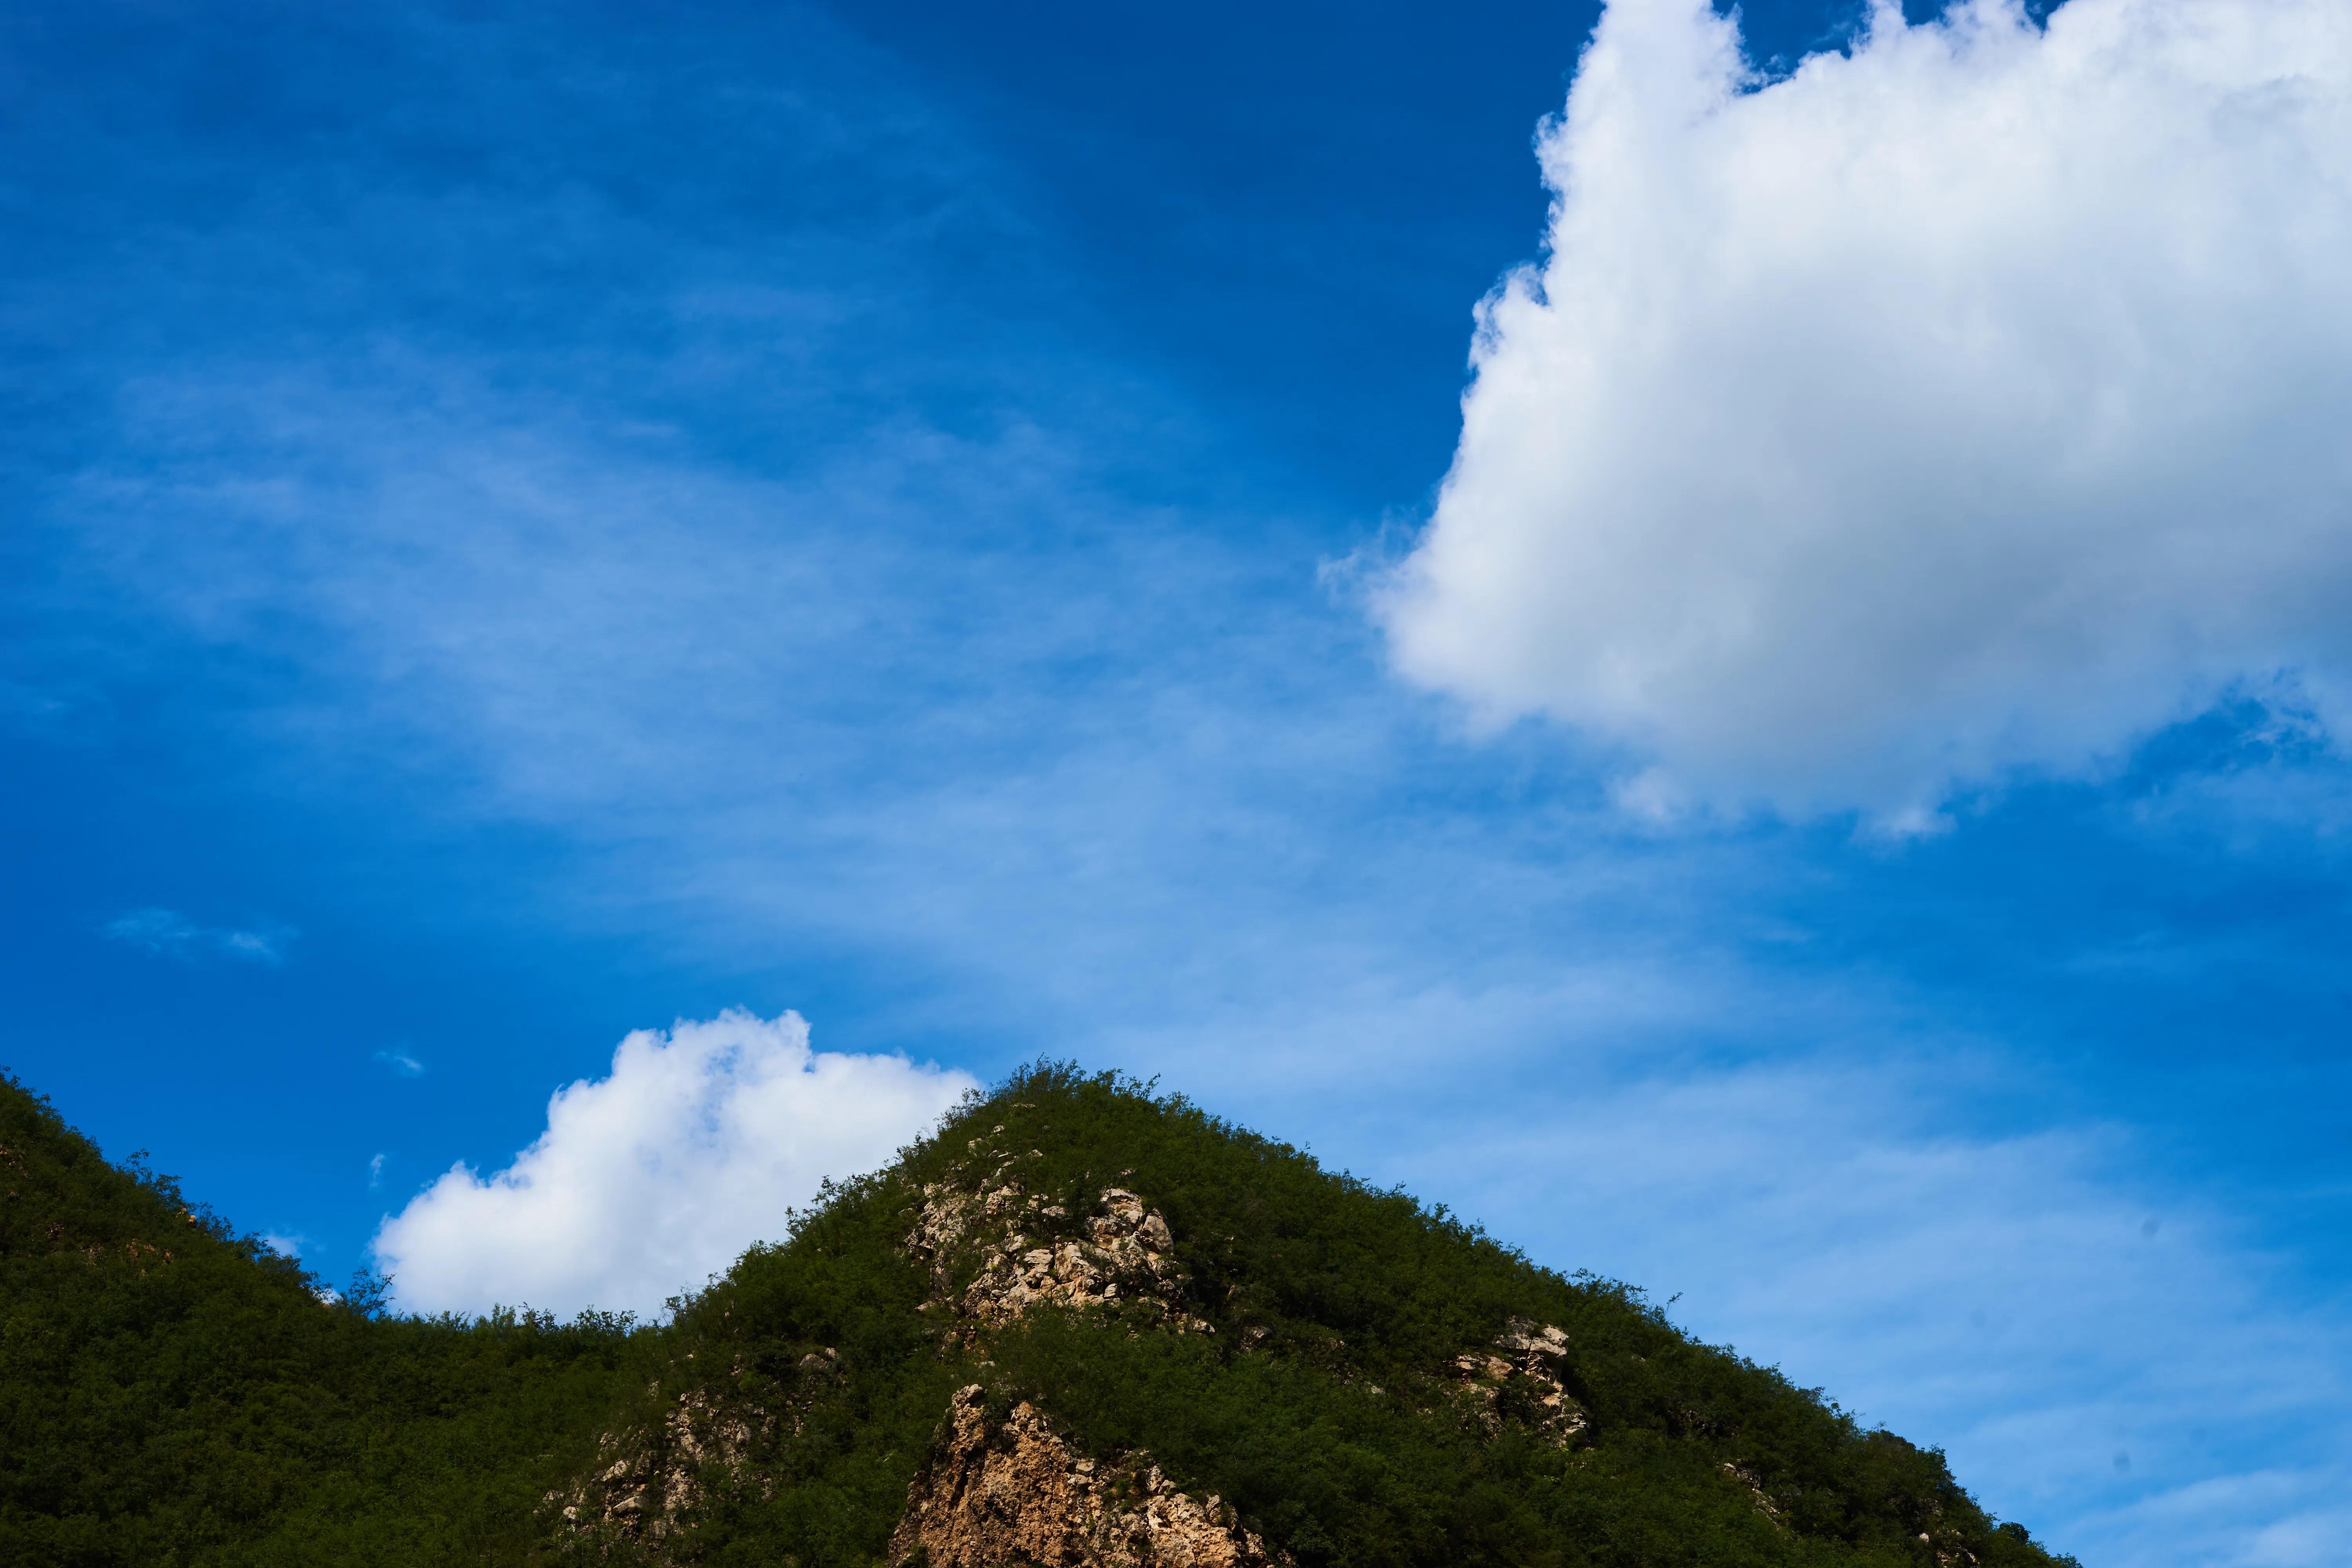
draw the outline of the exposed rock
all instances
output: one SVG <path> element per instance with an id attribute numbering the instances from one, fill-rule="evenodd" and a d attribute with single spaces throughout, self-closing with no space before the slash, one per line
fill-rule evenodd
<path id="1" fill-rule="evenodd" d="M 1171 1326 L 1181 1331 L 1208 1331 L 1209 1324 L 1172 1310 L 1181 1292 L 1183 1271 L 1171 1257 L 1174 1243 L 1165 1221 L 1134 1192 L 1107 1187 L 1079 1236 L 1031 1236 L 1031 1230 L 1062 1231 L 1066 1211 L 1024 1191 L 1007 1173 L 1020 1162 L 1010 1159 L 972 1192 L 952 1182 L 929 1184 L 907 1246 L 931 1264 L 935 1292 L 961 1317 L 981 1326 L 1008 1321 L 1041 1302 L 1079 1309 L 1124 1300 L 1146 1302 L 1171 1313 Z M 971 1268 L 969 1282 L 959 1291 L 953 1284 L 962 1266 Z"/>
<path id="2" fill-rule="evenodd" d="M 774 1417 L 740 1401 L 723 1404 L 700 1391 L 681 1394 L 656 1426 L 637 1426 L 607 1433 L 599 1438 L 600 1468 L 566 1492 L 550 1491 L 541 1506 L 555 1510 L 578 1541 L 620 1538 L 656 1542 L 684 1526 L 715 1474 L 757 1484 L 756 1479 L 742 1474 L 756 1443 L 773 1432 Z"/>
<path id="3" fill-rule="evenodd" d="M 1068 1568 L 1250 1568 L 1275 1562 L 1214 1496 L 1198 1500 L 1170 1485 L 1146 1455 L 1133 1455 L 1114 1465 L 1076 1454 L 1034 1406 L 1022 1403 L 997 1426 L 988 1421 L 981 1384 L 961 1391 L 941 1425 L 930 1461 L 915 1482 L 890 1552 L 893 1563 L 922 1562 L 929 1568 L 996 1568 L 1000 1564 L 1062 1565 Z M 1073 1227 L 1066 1210 L 1024 1190 L 1014 1175 L 1031 1153 L 1001 1158 L 986 1177 L 929 1184 L 906 1245 L 931 1268 L 935 1301 L 953 1310 L 967 1343 L 1042 1304 L 1080 1310 L 1128 1303 L 1145 1306 L 1171 1331 L 1211 1331 L 1211 1325 L 1180 1310 L 1185 1279 L 1167 1222 L 1135 1192 L 1116 1186 L 1101 1190 L 1093 1214 Z M 992 1133 L 970 1142 L 971 1154 L 986 1156 Z"/>
<path id="4" fill-rule="evenodd" d="M 1780 1511 L 1762 1487 L 1760 1479 L 1752 1469 L 1729 1461 L 1721 1463 L 1722 1470 L 1747 1488 L 1755 1505 L 1765 1517 L 1777 1522 Z"/>
<path id="5" fill-rule="evenodd" d="M 1525 1377 L 1531 1384 L 1532 1408 L 1526 1413 L 1538 1432 L 1564 1447 L 1589 1426 L 1584 1411 L 1569 1394 L 1559 1373 L 1570 1342 L 1559 1327 L 1514 1318 L 1489 1351 L 1461 1355 L 1452 1363 L 1454 1375 L 1479 1407 L 1478 1419 L 1489 1431 L 1499 1431 L 1504 1417 L 1502 1394 L 1514 1377 Z"/>
<path id="6" fill-rule="evenodd" d="M 980 1384 L 958 1392 L 926 1467 L 910 1491 L 908 1510 L 890 1544 L 892 1564 L 922 1563 L 924 1568 L 999 1568 L 1018 1563 L 1047 1568 L 1258 1568 L 1289 1560 L 1268 1552 L 1214 1496 L 1198 1500 L 1171 1487 L 1146 1455 L 1131 1455 L 1115 1467 L 1077 1456 L 1032 1405 L 1018 1405 L 1000 1426 L 990 1423 Z"/>

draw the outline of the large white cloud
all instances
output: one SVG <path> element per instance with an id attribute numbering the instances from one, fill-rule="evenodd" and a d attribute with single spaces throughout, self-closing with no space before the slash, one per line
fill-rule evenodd
<path id="1" fill-rule="evenodd" d="M 824 1176 L 845 1177 L 880 1166 L 975 1083 L 968 1075 L 890 1057 L 812 1052 L 806 1025 L 795 1013 L 770 1021 L 732 1010 L 714 1019 L 630 1034 L 617 1048 L 609 1078 L 574 1082 L 551 1098 L 546 1131 L 505 1169 L 486 1179 L 459 1163 L 381 1226 L 374 1249 L 404 1308 L 478 1312 L 499 1302 L 569 1311 L 589 1305 L 653 1313 L 670 1296 L 728 1267 L 751 1241 L 782 1236 L 788 1206 L 805 1204 Z"/>
<path id="2" fill-rule="evenodd" d="M 1744 65 L 1736 27 L 1700 0 L 1612 0 L 1539 155 L 1555 198 L 1546 261 L 1511 276 L 1483 309 L 1459 448 L 1429 530 L 1385 588 L 1382 607 L 1401 669 L 1497 719 L 1549 713 L 1652 765 L 1647 785 L 1709 802 L 1899 813 L 2010 769 L 2082 770 L 2242 684 L 2293 680 L 2322 708 L 2352 636 L 2352 10 L 2338 0 L 2071 0 L 2039 31 L 2014 5 L 1976 0 L 1919 27 L 1882 5 L 1849 54 L 1811 57 L 1787 79 L 1760 85 Z"/>

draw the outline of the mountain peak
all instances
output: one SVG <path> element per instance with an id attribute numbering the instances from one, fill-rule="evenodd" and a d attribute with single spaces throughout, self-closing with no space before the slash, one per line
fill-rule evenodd
<path id="1" fill-rule="evenodd" d="M 964 1104 L 885 1170 L 839 1183 L 657 1326 L 591 1312 L 572 1324 L 507 1309 L 477 1320 L 379 1317 L 325 1301 L 298 1266 L 191 1214 L 164 1180 L 114 1168 L 13 1083 L 0 1116 L 11 1408 L 0 1450 L 0 1543 L 12 1562 L 608 1563 L 1090 1568 L 1382 1568 L 1409 1564 L 1760 1564 L 2016 1568 L 2055 1562 L 2014 1525 L 1996 1525 L 1950 1477 L 1939 1453 L 1871 1429 L 1773 1371 L 1686 1337 L 1629 1286 L 1545 1269 L 1476 1228 L 1120 1077 L 1042 1063 Z M 194 1239 L 174 1256 L 150 1235 L 169 1225 Z"/>

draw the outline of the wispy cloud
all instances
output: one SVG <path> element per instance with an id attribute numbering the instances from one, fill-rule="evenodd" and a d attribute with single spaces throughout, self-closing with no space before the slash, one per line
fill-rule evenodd
<path id="1" fill-rule="evenodd" d="M 131 911 L 109 922 L 102 930 L 108 939 L 158 955 L 190 961 L 211 956 L 277 966 L 286 962 L 288 946 L 297 933 L 290 927 L 270 924 L 249 927 L 217 927 L 203 925 L 169 908 L 152 907 Z"/>
<path id="2" fill-rule="evenodd" d="M 2068 1525 L 2065 1545 L 2090 1562 L 2223 1561 L 2248 1516 L 2227 1494 L 2192 1510 L 2176 1495 L 2230 1470 L 2252 1484 L 2276 1471 L 2352 1477 L 2352 1450 L 2337 1429 L 2352 1325 L 2339 1309 L 2294 1303 L 2275 1259 L 2207 1204 L 2133 1174 L 2146 1165 L 2120 1130 L 2027 1129 L 2009 1136 L 1940 1133 L 1932 1065 L 1813 1061 L 1633 1082 L 1559 1104 L 1541 1128 L 1489 1121 L 1481 1135 L 1423 1152 L 1416 1161 L 1489 1183 L 1484 1205 L 1556 1215 L 1538 1249 L 1684 1294 L 1676 1315 L 1812 1384 L 1835 1368 L 1834 1394 L 1864 1416 L 1947 1446 L 1961 1476 L 2000 1510 L 2039 1525 L 2080 1510 L 2098 1516 Z M 2325 1489 L 2305 1486 L 2291 1512 L 2324 1517 Z M 2215 1342 L 2240 1346 L 2223 1367 L 2203 1352 Z M 2149 1229 L 2149 1207 L 2167 1207 L 2169 1223 Z M 2325 1553 L 2275 1558 L 2319 1565 Z"/>
<path id="3" fill-rule="evenodd" d="M 373 1053 L 373 1060 L 400 1077 L 412 1078 L 423 1076 L 426 1069 L 422 1062 L 404 1050 L 379 1050 Z"/>
<path id="4" fill-rule="evenodd" d="M 380 1190 L 387 1157 L 385 1153 L 379 1152 L 372 1156 L 368 1163 L 368 1187 L 370 1191 Z"/>

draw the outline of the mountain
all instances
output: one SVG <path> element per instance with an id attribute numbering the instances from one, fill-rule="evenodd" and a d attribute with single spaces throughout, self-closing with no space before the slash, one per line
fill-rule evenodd
<path id="1" fill-rule="evenodd" d="M 885 1171 L 835 1185 L 659 1326 L 593 1311 L 568 1324 L 520 1309 L 477 1320 L 392 1316 L 367 1281 L 339 1298 L 137 1163 L 116 1168 L 13 1079 L 0 1094 L 0 1560 L 23 1564 L 627 1563 L 975 1568 L 1020 1563 L 1173 1568 L 1402 1568 L 1412 1564 L 2016 1568 L 2064 1562 L 1977 1507 L 1934 1451 L 1860 1426 L 1817 1393 L 1680 1332 L 1627 1286 L 1547 1271 L 1470 1226 L 1116 1076 L 1041 1063 L 964 1106 Z"/>

